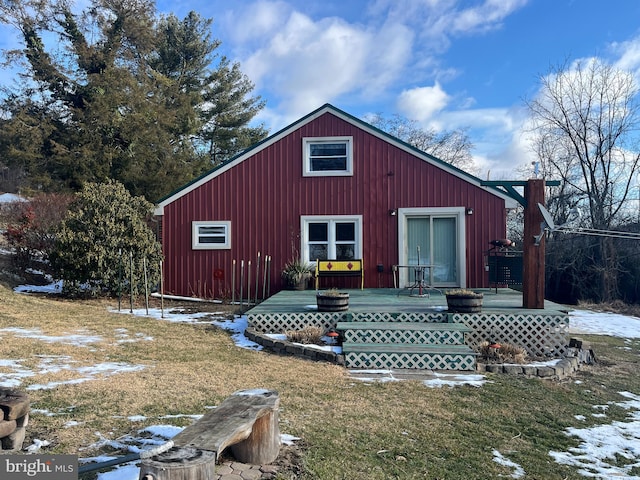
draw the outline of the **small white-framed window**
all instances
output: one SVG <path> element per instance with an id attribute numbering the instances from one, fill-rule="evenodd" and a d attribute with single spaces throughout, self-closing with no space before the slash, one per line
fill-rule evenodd
<path id="1" fill-rule="evenodd" d="M 305 137 L 303 140 L 303 176 L 353 176 L 353 137 Z"/>
<path id="2" fill-rule="evenodd" d="M 231 249 L 231 221 L 192 221 L 192 249 Z"/>
<path id="3" fill-rule="evenodd" d="M 311 263 L 317 260 L 349 260 L 362 258 L 362 216 L 302 216 L 301 221 L 301 248 L 304 260 Z"/>

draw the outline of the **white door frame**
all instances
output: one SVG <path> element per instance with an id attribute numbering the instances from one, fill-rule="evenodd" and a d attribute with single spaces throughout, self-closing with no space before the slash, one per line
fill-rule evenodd
<path id="1" fill-rule="evenodd" d="M 407 222 L 407 218 L 413 217 L 432 216 L 444 216 L 456 218 L 456 232 L 458 268 L 458 283 L 457 287 L 466 288 L 466 216 L 465 207 L 415 207 L 411 208 L 398 208 L 398 265 L 405 265 L 408 257 L 408 248 L 406 236 Z M 407 285 L 408 279 L 407 269 L 400 269 L 399 276 L 399 285 L 403 286 Z"/>

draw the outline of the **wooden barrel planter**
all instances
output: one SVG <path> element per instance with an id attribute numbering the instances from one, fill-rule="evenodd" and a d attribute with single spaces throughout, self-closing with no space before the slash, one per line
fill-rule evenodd
<path id="1" fill-rule="evenodd" d="M 336 312 L 347 311 L 349 307 L 349 293 L 341 292 L 321 292 L 316 295 L 317 301 L 317 310 L 320 312 Z"/>
<path id="2" fill-rule="evenodd" d="M 476 313 L 481 312 L 483 303 L 483 294 L 470 291 L 466 292 L 448 293 L 446 295 L 448 311 L 454 313 Z"/>

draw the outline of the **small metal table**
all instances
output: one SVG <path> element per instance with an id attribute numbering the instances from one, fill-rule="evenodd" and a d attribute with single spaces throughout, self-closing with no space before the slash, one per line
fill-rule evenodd
<path id="1" fill-rule="evenodd" d="M 436 265 L 417 264 L 419 265 L 393 265 L 394 275 L 394 287 L 399 288 L 399 272 L 401 268 L 405 268 L 409 270 L 409 274 L 413 273 L 412 278 L 412 283 L 406 286 L 405 288 L 409 289 L 409 295 L 416 297 L 429 297 L 430 295 L 429 291 L 433 290 L 440 291 L 433 287 L 433 269 Z M 417 294 L 413 294 L 415 290 L 419 290 Z M 400 294 L 399 290 L 398 297 Z"/>

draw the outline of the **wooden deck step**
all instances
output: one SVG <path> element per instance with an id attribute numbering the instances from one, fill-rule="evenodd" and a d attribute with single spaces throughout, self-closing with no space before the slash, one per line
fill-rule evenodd
<path id="1" fill-rule="evenodd" d="M 417 345 L 374 343 L 343 343 L 343 352 L 345 360 L 345 364 L 348 368 L 361 369 L 415 369 L 475 371 L 477 354 L 472 349 L 465 345 Z"/>
<path id="2" fill-rule="evenodd" d="M 338 322 L 335 329 L 342 330 L 390 330 L 388 331 L 403 330 L 430 331 L 453 331 L 468 332 L 473 331 L 463 323 L 429 322 L 422 323 L 414 322 L 377 322 L 360 321 L 356 322 Z"/>
<path id="3" fill-rule="evenodd" d="M 343 332 L 343 341 L 349 343 L 371 343 L 419 345 L 464 345 L 464 333 L 472 331 L 462 323 L 453 323 L 377 322 L 338 322 L 337 329 Z"/>
<path id="4" fill-rule="evenodd" d="M 344 353 L 354 351 L 370 353 L 416 353 L 420 354 L 425 353 L 446 354 L 444 353 L 459 354 L 470 354 L 475 356 L 479 355 L 466 345 L 419 345 L 397 344 L 365 343 L 343 343 L 342 348 Z"/>
<path id="5" fill-rule="evenodd" d="M 402 312 L 368 312 L 349 312 L 344 316 L 344 321 L 355 322 L 390 322 L 413 323 L 439 323 L 454 322 L 454 317 L 445 311 Z"/>

